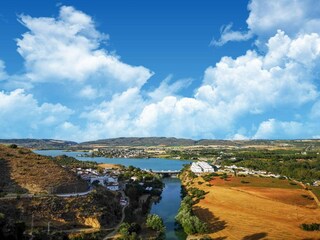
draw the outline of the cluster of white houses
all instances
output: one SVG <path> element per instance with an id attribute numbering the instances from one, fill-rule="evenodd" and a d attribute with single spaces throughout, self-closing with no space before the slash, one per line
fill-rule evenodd
<path id="1" fill-rule="evenodd" d="M 266 171 L 258 170 L 254 170 L 242 167 L 239 167 L 235 165 L 230 165 L 232 166 L 226 166 L 222 167 L 225 169 L 219 171 L 222 171 L 220 172 L 232 173 L 232 174 L 236 173 L 238 176 L 243 175 L 249 175 L 265 177 L 279 178 L 282 177 L 287 178 L 287 177 L 276 174 L 270 173 Z"/>
<path id="2" fill-rule="evenodd" d="M 113 174 L 107 173 L 109 172 L 104 172 L 104 174 L 103 175 L 99 174 L 96 170 L 90 168 L 88 169 L 77 168 L 77 175 L 78 175 L 83 179 L 89 182 L 90 182 L 90 184 L 96 183 L 106 187 L 108 189 L 112 191 L 117 191 L 120 189 L 118 179 L 118 177 Z"/>
<path id="3" fill-rule="evenodd" d="M 197 174 L 204 173 L 211 173 L 215 171 L 213 167 L 206 162 L 200 161 L 196 162 L 193 162 L 191 165 L 191 171 Z"/>

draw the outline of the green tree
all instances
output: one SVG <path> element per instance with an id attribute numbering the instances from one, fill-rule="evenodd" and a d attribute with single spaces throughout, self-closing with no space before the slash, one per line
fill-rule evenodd
<path id="1" fill-rule="evenodd" d="M 123 235 L 124 236 L 128 236 L 130 234 L 129 230 L 130 226 L 130 224 L 126 222 L 125 222 L 121 224 L 119 229 L 119 233 Z"/>
<path id="2" fill-rule="evenodd" d="M 159 232 L 163 232 L 165 231 L 165 227 L 163 221 L 161 217 L 155 214 L 149 214 L 147 217 L 146 223 L 147 227 L 148 227 Z"/>

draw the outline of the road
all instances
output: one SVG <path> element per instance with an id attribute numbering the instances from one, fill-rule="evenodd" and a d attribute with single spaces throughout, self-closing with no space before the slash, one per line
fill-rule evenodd
<path id="1" fill-rule="evenodd" d="M 38 195 L 32 194 L 10 194 L 10 196 L 5 196 L 0 198 L 0 200 L 12 199 L 21 198 L 39 198 L 52 196 L 65 197 L 71 197 L 84 196 L 92 192 L 94 190 L 92 189 L 88 190 L 90 191 L 76 193 L 72 192 L 74 193 L 58 194 L 36 194 Z"/>
<path id="2" fill-rule="evenodd" d="M 90 189 L 89 191 L 77 193 L 73 193 L 61 194 L 55 194 L 56 196 L 61 197 L 73 197 L 80 196 L 84 196 L 92 192 L 93 190 L 94 189 Z"/>
<path id="3" fill-rule="evenodd" d="M 123 207 L 122 212 L 122 216 L 121 220 L 117 226 L 115 227 L 114 231 L 108 234 L 103 240 L 112 239 L 113 239 L 114 235 L 116 235 L 120 227 L 120 226 L 123 222 L 125 218 L 125 210 L 128 205 L 129 207 L 129 198 L 126 197 L 124 192 L 122 191 L 121 190 L 122 198 L 127 200 L 127 204 Z"/>

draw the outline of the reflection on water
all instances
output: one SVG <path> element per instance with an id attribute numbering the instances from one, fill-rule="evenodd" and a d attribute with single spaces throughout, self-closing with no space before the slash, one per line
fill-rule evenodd
<path id="1" fill-rule="evenodd" d="M 180 206 L 181 198 L 180 196 L 181 184 L 180 180 L 176 178 L 167 178 L 163 179 L 165 186 L 162 193 L 162 197 L 159 203 L 152 205 L 151 213 L 159 215 L 163 220 L 166 227 L 166 239 L 170 240 L 174 240 L 178 239 L 179 240 L 186 239 L 186 235 L 182 229 L 176 231 L 175 217 L 177 213 Z"/>

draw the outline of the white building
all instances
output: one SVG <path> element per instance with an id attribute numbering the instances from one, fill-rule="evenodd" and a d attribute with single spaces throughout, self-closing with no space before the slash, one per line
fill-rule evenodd
<path id="1" fill-rule="evenodd" d="M 118 178 L 114 177 L 108 177 L 107 180 L 108 183 L 117 183 L 118 182 Z"/>
<path id="2" fill-rule="evenodd" d="M 119 185 L 118 184 L 115 184 L 111 185 L 107 185 L 106 188 L 111 191 L 118 191 L 119 189 Z"/>
<path id="3" fill-rule="evenodd" d="M 202 169 L 197 163 L 193 162 L 191 166 L 191 168 L 190 168 L 193 173 L 202 173 Z"/>
<path id="4" fill-rule="evenodd" d="M 91 185 L 94 181 L 98 181 L 100 185 L 104 186 L 105 184 L 105 182 L 108 178 L 108 176 L 98 176 L 96 177 L 91 177 L 90 180 Z"/>
<path id="5" fill-rule="evenodd" d="M 203 161 L 199 162 L 193 162 L 190 169 L 191 169 L 192 172 L 197 173 L 204 173 L 213 172 L 215 171 L 213 167 L 206 162 L 202 162 Z"/>
<path id="6" fill-rule="evenodd" d="M 198 162 L 198 165 L 202 168 L 203 172 L 214 172 L 214 168 L 206 162 L 200 161 L 202 162 Z"/>

